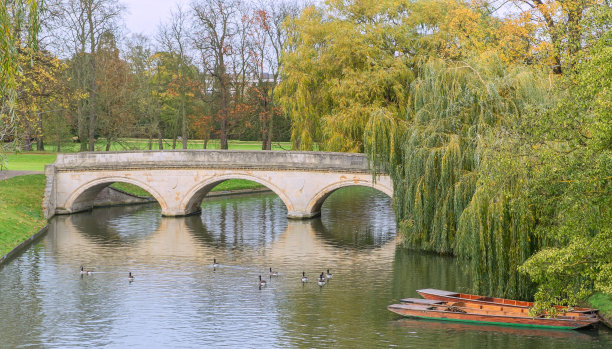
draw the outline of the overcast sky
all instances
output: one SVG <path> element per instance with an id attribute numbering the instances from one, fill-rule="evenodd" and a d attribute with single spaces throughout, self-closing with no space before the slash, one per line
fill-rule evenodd
<path id="1" fill-rule="evenodd" d="M 123 17 L 129 33 L 141 33 L 151 37 L 155 35 L 159 23 L 168 19 L 170 15 L 170 11 L 175 9 L 178 3 L 187 6 L 190 0 L 120 0 L 126 7 L 126 13 Z"/>

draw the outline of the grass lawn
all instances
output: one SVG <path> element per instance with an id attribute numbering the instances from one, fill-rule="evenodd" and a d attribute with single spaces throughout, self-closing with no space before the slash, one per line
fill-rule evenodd
<path id="1" fill-rule="evenodd" d="M 610 320 L 612 320 L 612 295 L 601 293 L 597 293 L 592 296 L 588 300 L 590 304 L 593 308 L 599 309 L 601 315 L 605 317 Z"/>
<path id="2" fill-rule="evenodd" d="M 16 154 L 7 154 L 8 162 L 7 170 L 11 170 L 32 171 L 44 171 L 45 164 L 49 164 L 54 162 L 56 158 L 56 153 L 18 153 Z"/>
<path id="3" fill-rule="evenodd" d="M 227 180 L 219 184 L 210 191 L 228 191 L 235 190 L 254 189 L 263 187 L 258 183 L 241 179 L 235 179 L 231 180 Z M 134 195 L 145 197 L 152 197 L 149 193 L 143 189 L 137 186 L 131 184 L 118 182 L 112 184 L 111 187 L 121 190 Z"/>
<path id="4" fill-rule="evenodd" d="M 44 166 L 55 161 L 56 157 L 55 146 L 46 145 L 46 151 L 41 151 L 14 153 L 7 153 L 8 163 L 7 170 L 38 171 L 44 171 Z M 147 140 L 137 139 L 125 139 L 112 143 L 111 151 L 143 150 L 148 149 L 148 144 Z M 261 142 L 255 141 L 248 141 L 230 140 L 228 143 L 229 148 L 233 150 L 261 150 Z M 79 143 L 70 143 L 62 146 L 62 152 L 78 152 L 80 147 Z M 288 142 L 278 142 L 273 144 L 273 150 L 289 150 L 292 145 Z M 202 141 L 193 140 L 188 143 L 188 149 L 202 149 Z M 219 149 L 219 140 L 212 140 L 208 142 L 208 149 Z M 97 141 L 95 146 L 97 151 L 105 151 L 105 143 L 101 141 Z M 168 150 L 171 149 L 171 140 L 164 140 L 165 144 L 164 149 Z M 182 149 L 182 144 L 177 144 L 177 149 Z M 154 150 L 156 150 L 157 143 L 154 143 Z M 232 190 L 230 189 L 218 189 L 221 190 Z"/>
<path id="5" fill-rule="evenodd" d="M 144 139 L 130 138 L 126 138 L 111 143 L 110 151 L 148 150 L 148 140 Z M 251 141 L 229 140 L 228 145 L 229 149 L 238 150 L 261 150 L 261 141 Z M 61 147 L 61 152 L 78 152 L 80 149 L 80 143 L 64 143 Z M 272 144 L 272 150 L 291 150 L 291 142 L 276 142 Z M 188 140 L 187 149 L 203 149 L 203 140 Z M 97 140 L 94 145 L 95 151 L 105 151 L 107 143 L 103 140 Z M 207 141 L 207 149 L 220 149 L 220 144 L 219 140 L 216 139 Z M 164 150 L 168 150 L 172 149 L 172 139 L 164 139 L 163 144 Z M 57 146 L 50 144 L 45 146 L 45 152 L 57 152 Z M 152 150 L 158 150 L 158 145 L 157 140 L 154 140 Z M 177 140 L 176 149 L 182 149 L 182 143 Z"/>
<path id="6" fill-rule="evenodd" d="M 47 223 L 43 216 L 41 204 L 45 183 L 45 175 L 28 175 L 24 176 L 14 177 L 0 182 L 0 224 L 0 256 L 3 256 L 18 245 L 40 230 Z"/>

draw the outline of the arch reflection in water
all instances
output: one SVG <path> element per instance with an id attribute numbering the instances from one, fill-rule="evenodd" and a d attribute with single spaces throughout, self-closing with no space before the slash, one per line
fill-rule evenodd
<path id="1" fill-rule="evenodd" d="M 51 222 L 49 233 L 42 241 L 0 271 L 0 336 L 3 346 L 64 347 L 100 346 L 113 347 L 192 347 L 207 343 L 223 346 L 260 347 L 265 333 L 265 347 L 382 347 L 411 345 L 415 347 L 476 347 L 484 340 L 486 347 L 512 348 L 609 347 L 610 337 L 555 339 L 490 332 L 442 330 L 393 325 L 398 318 L 385 307 L 403 297 L 413 296 L 416 288 L 466 289 L 471 283 L 461 268 L 461 262 L 449 257 L 421 254 L 399 248 L 375 222 L 367 232 L 377 232 L 372 239 L 351 238 L 348 231 L 337 235 L 332 228 L 353 225 L 351 230 L 371 224 L 365 212 L 360 213 L 351 205 L 329 206 L 331 210 L 347 210 L 346 214 L 325 212 L 321 220 L 287 222 L 283 212 L 275 213 L 274 197 L 264 197 L 259 200 L 227 199 L 206 216 L 161 219 L 155 207 L 102 209 L 80 216 L 58 217 Z M 314 280 L 325 269 L 331 269 L 335 276 L 321 289 L 316 282 L 301 284 L 302 269 Z M 270 266 L 281 275 L 268 280 L 268 286 L 260 291 L 255 280 L 269 271 Z M 78 270 L 81 262 L 102 272 L 81 279 Z M 250 212 L 257 212 L 274 223 L 238 221 L 249 217 Z M 143 225 L 151 219 L 142 235 L 128 233 L 139 224 Z M 138 276 L 132 285 L 125 279 L 129 270 Z M 210 264 L 214 257 L 222 266 L 214 271 Z M 373 201 L 365 197 L 361 204 L 367 208 Z M 363 242 L 371 248 L 356 248 Z M 325 217 L 336 214 L 335 221 Z M 317 230 L 323 224 L 326 231 Z"/>
<path id="2" fill-rule="evenodd" d="M 159 216 L 160 209 L 158 204 L 146 204 L 140 205 L 113 207 L 84 212 L 67 216 L 60 216 L 57 220 L 67 220 L 77 230 L 97 243 L 106 244 L 114 244 L 118 245 L 134 243 L 145 238 L 153 233 L 158 229 L 161 219 Z M 151 215 L 156 212 L 158 216 Z"/>
<path id="3" fill-rule="evenodd" d="M 391 206 L 391 199 L 385 194 L 375 189 L 357 186 L 340 189 L 334 192 L 323 205 L 321 219 L 312 222 L 320 237 L 327 241 L 334 246 L 361 249 L 380 247 L 393 240 L 396 233 L 395 216 Z"/>

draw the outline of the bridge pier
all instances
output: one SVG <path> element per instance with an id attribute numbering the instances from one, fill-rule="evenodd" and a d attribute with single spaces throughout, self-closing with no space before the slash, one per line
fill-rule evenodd
<path id="1" fill-rule="evenodd" d="M 286 218 L 298 220 L 302 220 L 314 218 L 320 216 L 321 212 L 319 211 L 315 212 L 295 211 L 289 211 Z"/>

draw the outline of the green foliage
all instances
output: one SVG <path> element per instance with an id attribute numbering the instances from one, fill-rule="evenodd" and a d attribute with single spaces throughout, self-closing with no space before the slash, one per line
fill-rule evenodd
<path id="1" fill-rule="evenodd" d="M 407 1 L 384 1 L 327 1 L 326 8 L 310 7 L 305 9 L 300 17 L 292 20 L 288 25 L 299 29 L 289 38 L 288 47 L 293 48 L 286 52 L 283 58 L 284 66 L 282 81 L 279 87 L 280 101 L 293 121 L 292 140 L 295 149 L 311 150 L 318 141 L 322 150 L 355 152 L 363 150 L 363 132 L 371 114 L 380 110 L 394 114 L 404 114 L 406 102 L 406 89 L 413 77 L 409 68 L 410 60 L 402 51 L 410 37 L 396 24 L 407 19 Z"/>
<path id="2" fill-rule="evenodd" d="M 534 174 L 531 185 L 530 202 L 543 212 L 537 226 L 537 234 L 550 240 L 547 248 L 534 255 L 521 269 L 539 284 L 536 300 L 546 309 L 551 304 L 562 302 L 572 305 L 596 291 L 612 295 L 612 141 L 612 105 L 612 33 L 608 32 L 585 53 L 587 58 L 575 67 L 575 72 L 564 77 L 559 93 L 561 97 L 558 106 L 544 115 L 535 115 L 524 128 L 534 130 L 532 142 L 538 144 L 530 155 L 541 163 L 540 171 Z"/>
<path id="3" fill-rule="evenodd" d="M 424 64 L 410 87 L 411 96 L 406 119 L 402 121 L 404 132 L 398 137 L 396 125 L 381 113 L 373 115 L 365 134 L 367 148 L 376 164 L 383 155 L 389 156 L 387 161 L 394 184 L 394 204 L 402 233 L 408 246 L 440 253 L 455 254 L 469 259 L 474 278 L 475 292 L 523 298 L 529 297 L 531 286 L 526 277 L 518 274 L 517 267 L 539 247 L 532 225 L 534 214 L 525 201 L 524 193 L 529 166 L 526 159 L 513 153 L 515 145 L 510 134 L 510 126 L 528 112 L 531 104 L 540 103 L 546 98 L 546 74 L 522 67 L 505 66 L 496 56 L 485 56 L 481 58 L 455 63 L 433 60 Z"/>

